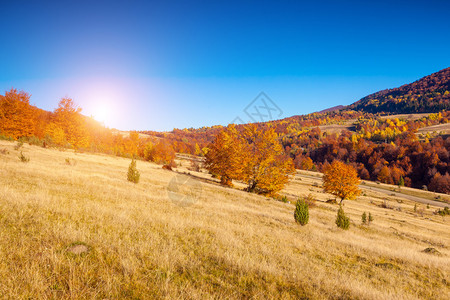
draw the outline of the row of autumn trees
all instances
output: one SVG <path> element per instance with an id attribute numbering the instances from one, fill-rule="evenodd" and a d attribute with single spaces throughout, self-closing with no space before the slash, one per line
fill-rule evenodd
<path id="1" fill-rule="evenodd" d="M 12 89 L 0 97 L 0 137 L 3 138 L 16 140 L 20 139 L 37 145 L 63 147 L 86 151 L 100 152 L 127 157 L 139 156 L 143 159 L 165 164 L 174 164 L 175 153 L 172 146 L 167 140 L 154 137 L 141 138 L 137 132 L 131 132 L 127 136 L 115 130 L 106 128 L 92 118 L 81 115 L 82 109 L 76 105 L 71 98 L 63 98 L 59 101 L 58 106 L 52 113 L 38 108 L 30 104 L 30 96 L 25 92 Z"/>
<path id="2" fill-rule="evenodd" d="M 219 133 L 209 146 L 206 155 L 205 166 L 213 176 L 218 177 L 223 185 L 232 186 L 232 180 L 242 181 L 247 184 L 246 191 L 273 196 L 283 188 L 289 179 L 289 175 L 293 175 L 295 171 L 292 160 L 283 150 L 279 137 L 273 127 L 265 130 L 259 130 L 255 124 L 248 124 L 238 130 L 235 125 L 230 125 Z M 355 168 L 338 160 L 334 160 L 331 164 L 327 164 L 324 168 L 323 185 L 324 190 L 340 198 L 340 205 L 346 199 L 355 199 L 360 193 L 359 185 L 360 179 Z"/>
<path id="3" fill-rule="evenodd" d="M 14 89 L 9 90 L 4 95 L 0 95 L 0 134 L 5 137 L 9 137 L 16 139 L 26 137 L 34 137 L 40 139 L 47 137 L 49 142 L 59 145 L 71 144 L 76 148 L 88 147 L 88 136 L 86 127 L 81 114 L 81 109 L 76 107 L 70 98 L 62 98 L 57 107 L 52 114 L 30 105 L 30 96 L 23 91 L 19 92 Z"/>
<path id="4" fill-rule="evenodd" d="M 102 126 L 91 118 L 86 117 L 81 114 L 81 109 L 69 98 L 62 98 L 54 112 L 47 112 L 30 105 L 30 96 L 26 93 L 12 89 L 0 97 L 0 135 L 4 138 L 18 139 L 33 138 L 34 142 L 43 146 L 60 146 L 83 150 L 90 150 L 131 157 L 138 156 L 146 160 L 168 165 L 174 165 L 175 152 L 171 143 L 160 137 L 140 137 L 137 132 L 132 132 L 127 136 L 113 131 Z M 205 165 L 213 175 L 219 177 L 223 184 L 230 185 L 233 179 L 248 183 L 247 190 L 272 195 L 281 190 L 288 180 L 288 176 L 294 172 L 293 161 L 285 152 L 274 129 L 261 130 L 257 125 L 251 124 L 238 129 L 233 124 L 218 131 L 213 143 L 207 143 L 208 147 L 201 147 L 196 143 L 192 150 L 198 155 L 206 155 L 206 161 Z"/>

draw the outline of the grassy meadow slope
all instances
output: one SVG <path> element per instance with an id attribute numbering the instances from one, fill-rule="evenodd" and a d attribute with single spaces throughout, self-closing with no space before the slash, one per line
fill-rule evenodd
<path id="1" fill-rule="evenodd" d="M 310 210 L 310 223 L 302 228 L 293 221 L 294 205 L 220 186 L 208 180 L 206 173 L 193 174 L 202 178 L 194 190 L 180 189 L 181 193 L 199 195 L 193 205 L 185 207 L 176 204 L 167 196 L 167 187 L 177 173 L 164 170 L 156 164 L 138 161 L 137 165 L 141 173 L 141 181 L 136 185 L 125 180 L 129 160 L 115 157 L 54 150 L 25 145 L 21 150 L 31 161 L 23 164 L 18 158 L 19 153 L 11 142 L 0 141 L 0 150 L 5 149 L 9 152 L 0 155 L 0 298 L 97 298 L 104 299 L 127 298 L 309 298 L 412 299 L 419 298 L 448 299 L 450 295 L 450 219 L 431 214 L 436 208 L 421 206 L 414 212 L 414 203 L 399 200 L 393 209 L 381 208 L 383 196 L 372 191 L 354 201 L 345 201 L 345 210 L 352 220 L 350 231 L 341 231 L 334 223 L 337 206 L 324 202 L 332 196 L 321 192 L 312 179 L 294 179 L 284 192 L 290 195 L 303 195 L 311 193 L 318 199 L 316 207 Z M 362 211 L 374 214 L 374 222 L 369 226 L 360 226 Z M 430 246 L 440 253 L 421 252 Z"/>

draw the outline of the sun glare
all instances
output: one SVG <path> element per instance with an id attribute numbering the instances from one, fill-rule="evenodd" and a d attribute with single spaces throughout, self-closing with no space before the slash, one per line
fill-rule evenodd
<path id="1" fill-rule="evenodd" d="M 88 89 L 85 98 L 86 103 L 84 111 L 85 111 L 86 115 L 92 116 L 95 120 L 103 124 L 108 127 L 113 126 L 115 111 L 115 105 L 118 101 L 118 94 L 117 88 L 114 88 L 112 84 L 108 84 L 96 81 L 93 88 Z"/>
<path id="2" fill-rule="evenodd" d="M 103 103 L 99 103 L 95 105 L 92 110 L 92 114 L 95 120 L 100 122 L 103 123 L 107 124 L 110 119 L 111 111 L 110 106 L 107 105 Z"/>

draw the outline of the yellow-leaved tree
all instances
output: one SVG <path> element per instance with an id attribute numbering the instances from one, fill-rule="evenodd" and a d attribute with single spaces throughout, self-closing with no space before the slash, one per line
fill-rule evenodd
<path id="1" fill-rule="evenodd" d="M 206 157 L 205 166 L 213 175 L 219 177 L 222 185 L 232 186 L 232 179 L 239 179 L 242 175 L 242 157 L 240 153 L 243 151 L 243 146 L 244 144 L 238 133 L 234 124 L 231 124 L 216 136 L 214 142 L 208 146 L 208 150 L 205 156 Z"/>
<path id="2" fill-rule="evenodd" d="M 340 198 L 341 199 L 340 203 L 342 204 L 343 200 L 347 199 L 351 200 L 356 198 L 361 192 L 358 186 L 360 182 L 357 172 L 351 165 L 348 165 L 338 160 L 334 160 L 333 162 L 324 169 L 323 182 L 323 187 L 325 191 L 330 193 Z"/>
<path id="3" fill-rule="evenodd" d="M 75 148 L 81 148 L 89 146 L 89 134 L 86 128 L 86 125 L 81 114 L 81 108 L 77 107 L 71 98 L 62 98 L 59 103 L 53 114 L 51 122 L 47 131 L 51 137 L 59 142 L 63 142 L 60 140 L 63 138 Z M 65 133 L 63 135 L 61 131 Z"/>
<path id="4" fill-rule="evenodd" d="M 205 167 L 214 175 L 219 177 L 223 185 L 232 185 L 232 179 L 243 181 L 248 185 L 246 190 L 250 192 L 255 192 L 268 195 L 273 195 L 282 189 L 289 179 L 289 175 L 294 173 L 294 169 L 292 159 L 285 154 L 282 146 L 278 140 L 278 137 L 273 127 L 266 130 L 259 129 L 255 124 L 245 125 L 243 131 L 238 131 L 235 125 L 230 125 L 218 134 L 213 142 L 209 146 L 206 155 Z"/>
<path id="5" fill-rule="evenodd" d="M 292 159 L 286 155 L 282 146 L 278 139 L 278 136 L 273 127 L 262 131 L 254 124 L 245 125 L 243 136 L 245 142 L 244 149 L 240 154 L 242 157 L 241 162 L 243 170 L 239 179 L 245 181 L 248 185 L 247 190 L 251 192 L 255 192 L 264 194 L 273 195 L 280 191 L 289 180 L 289 175 L 292 175 L 295 171 Z"/>
<path id="6" fill-rule="evenodd" d="M 50 137 L 53 143 L 58 146 L 64 146 L 67 144 L 66 135 L 62 127 L 57 124 L 53 122 L 51 122 L 46 126 L 45 133 L 46 135 Z"/>

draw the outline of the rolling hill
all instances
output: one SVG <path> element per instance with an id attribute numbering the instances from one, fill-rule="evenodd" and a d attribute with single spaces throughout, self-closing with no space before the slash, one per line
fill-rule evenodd
<path id="1" fill-rule="evenodd" d="M 420 79 L 410 84 L 406 84 L 397 88 L 383 90 L 365 97 L 347 107 L 347 109 L 358 110 L 364 111 L 370 113 L 376 113 L 380 112 L 389 113 L 412 113 L 435 112 L 450 109 L 450 68 L 447 68 Z"/>

